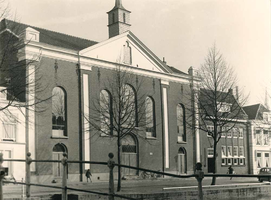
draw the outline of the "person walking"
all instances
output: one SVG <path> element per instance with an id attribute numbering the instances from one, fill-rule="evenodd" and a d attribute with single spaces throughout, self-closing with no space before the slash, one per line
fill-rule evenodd
<path id="1" fill-rule="evenodd" d="M 90 169 L 87 170 L 85 176 L 86 174 L 87 181 L 87 183 L 89 179 L 91 183 L 92 182 L 90 176 L 92 176 L 91 171 L 90 173 Z"/>
<path id="2" fill-rule="evenodd" d="M 234 174 L 234 168 L 233 170 L 232 166 L 229 166 L 228 170 L 228 174 Z M 232 178 L 231 176 L 230 181 Z"/>

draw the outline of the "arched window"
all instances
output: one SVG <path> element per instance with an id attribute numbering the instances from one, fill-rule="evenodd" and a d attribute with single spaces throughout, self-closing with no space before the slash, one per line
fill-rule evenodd
<path id="1" fill-rule="evenodd" d="M 124 91 L 122 93 L 121 109 L 121 113 L 122 123 L 129 128 L 134 127 L 137 125 L 136 118 L 136 99 L 134 90 L 130 85 L 126 84 L 124 87 Z"/>
<path id="2" fill-rule="evenodd" d="M 123 13 L 123 22 L 126 23 L 126 15 L 127 14 Z"/>
<path id="3" fill-rule="evenodd" d="M 187 157 L 185 148 L 181 147 L 180 146 L 178 153 L 177 165 L 178 167 L 178 174 L 183 174 L 187 173 Z"/>
<path id="4" fill-rule="evenodd" d="M 55 137 L 60 137 L 67 136 L 67 122 L 66 103 L 66 96 L 65 92 L 62 88 L 58 87 L 55 87 L 52 92 L 52 136 Z"/>
<path id="5" fill-rule="evenodd" d="M 111 97 L 110 93 L 106 90 L 102 90 L 100 93 L 100 114 L 101 122 L 100 120 L 101 132 L 101 136 L 104 136 L 112 134 L 112 104 Z"/>
<path id="6" fill-rule="evenodd" d="M 115 23 L 115 13 L 113 13 L 112 16 L 112 23 Z"/>
<path id="7" fill-rule="evenodd" d="M 150 97 L 146 97 L 145 104 L 145 113 L 146 121 L 145 119 L 146 123 L 146 137 L 156 137 L 155 126 L 155 118 L 154 103 L 153 99 Z"/>
<path id="8" fill-rule="evenodd" d="M 185 108 L 183 104 L 178 104 L 177 107 L 177 130 L 178 142 L 185 142 L 186 140 L 186 129 L 185 112 Z"/>

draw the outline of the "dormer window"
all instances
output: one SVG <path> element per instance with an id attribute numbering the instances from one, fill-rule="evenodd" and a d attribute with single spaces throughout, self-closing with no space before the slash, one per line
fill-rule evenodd
<path id="1" fill-rule="evenodd" d="M 39 42 L 39 33 L 40 35 L 39 31 L 36 30 L 32 28 L 29 27 L 25 29 L 25 30 L 21 35 L 21 37 L 25 40 L 30 41 Z"/>
<path id="2" fill-rule="evenodd" d="M 267 121 L 271 121 L 271 113 L 269 112 L 263 112 L 263 120 Z"/>
<path id="3" fill-rule="evenodd" d="M 218 105 L 218 111 L 224 113 L 232 111 L 231 110 L 231 108 L 232 104 L 224 102 L 219 102 Z"/>

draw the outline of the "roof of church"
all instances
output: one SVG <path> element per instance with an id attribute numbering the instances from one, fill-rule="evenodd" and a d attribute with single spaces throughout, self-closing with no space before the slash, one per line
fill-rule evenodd
<path id="1" fill-rule="evenodd" d="M 263 118 L 262 119 L 263 115 L 262 117 L 263 112 L 267 112 L 270 111 L 261 104 L 254 104 L 256 105 L 252 105 L 243 107 L 244 111 L 247 113 L 248 117 L 248 118 L 253 120 L 255 119 L 262 120 Z"/>
<path id="2" fill-rule="evenodd" d="M 97 44 L 98 42 L 93 41 L 73 36 L 57 32 L 52 31 L 37 27 L 13 21 L 7 19 L 3 19 L 0 23 L 0 31 L 1 31 L 7 28 L 17 35 L 18 35 L 23 32 L 26 28 L 30 27 L 40 32 L 40 42 L 56 46 L 70 49 L 78 51 L 84 49 L 93 45 Z"/>

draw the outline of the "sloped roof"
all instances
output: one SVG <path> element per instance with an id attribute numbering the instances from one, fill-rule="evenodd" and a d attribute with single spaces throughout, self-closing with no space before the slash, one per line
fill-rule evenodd
<path id="1" fill-rule="evenodd" d="M 215 94 L 215 91 L 206 89 L 200 89 L 199 100 L 199 107 L 203 107 L 203 112 L 210 116 L 214 115 L 216 111 L 214 110 L 214 106 L 215 102 L 213 101 L 219 102 L 220 107 L 222 104 L 227 103 L 231 105 L 231 110 L 226 116 L 227 118 L 242 119 L 246 119 L 248 118 L 245 112 L 241 106 L 239 104 L 232 92 L 225 92 L 217 91 Z M 225 113 L 221 112 L 221 117 L 225 117 Z"/>
<path id="2" fill-rule="evenodd" d="M 252 105 L 243 107 L 244 110 L 247 114 L 249 118 L 250 119 L 254 120 L 255 119 L 262 120 L 263 118 L 263 112 L 268 112 L 270 111 L 261 104 L 254 104 L 256 105 Z"/>
<path id="3" fill-rule="evenodd" d="M 26 28 L 30 27 L 40 32 L 40 42 L 55 46 L 74 50 L 78 51 L 98 43 L 98 42 L 93 41 L 65 34 L 52 31 L 37 27 L 13 21 L 7 19 L 3 19 L 0 23 L 0 31 L 1 31 L 7 28 L 17 35 L 18 35 L 23 32 Z"/>
<path id="4" fill-rule="evenodd" d="M 175 68 L 176 67 L 168 66 L 174 74 L 188 75 L 188 74 Z"/>

